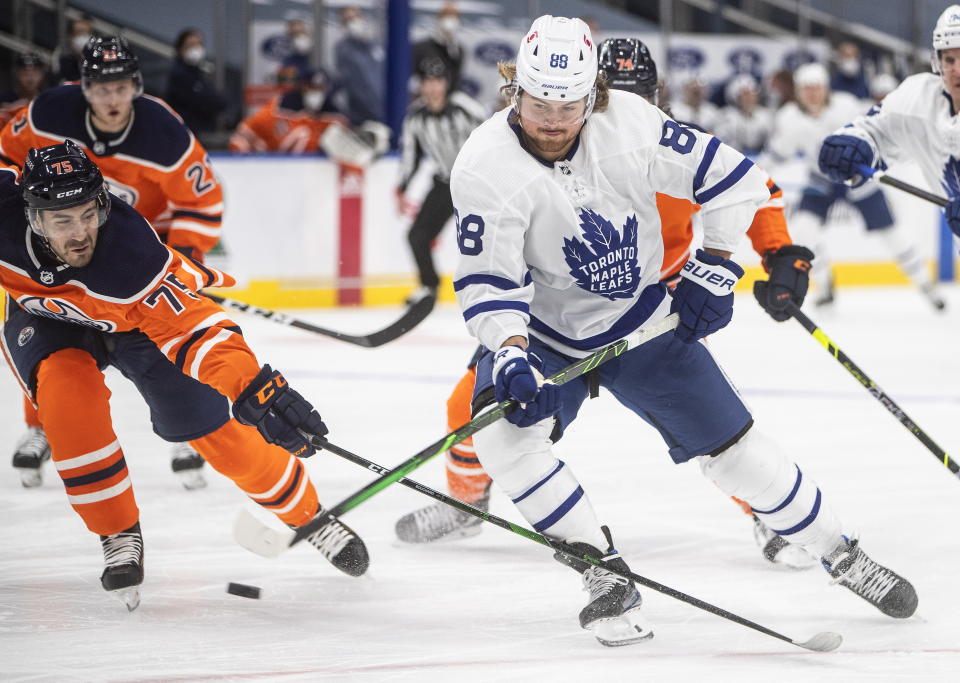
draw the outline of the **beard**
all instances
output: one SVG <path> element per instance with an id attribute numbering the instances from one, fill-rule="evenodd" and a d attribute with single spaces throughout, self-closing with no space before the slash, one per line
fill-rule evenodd
<path id="1" fill-rule="evenodd" d="M 78 268 L 88 265 L 92 258 L 94 252 L 95 240 L 89 239 L 84 241 L 72 241 L 58 248 L 51 249 L 59 259 L 71 267 Z M 87 249 L 79 254 L 73 251 L 75 248 L 87 247 Z"/>
<path id="2" fill-rule="evenodd" d="M 579 128 L 562 135 L 548 135 L 543 131 L 551 129 L 544 129 L 540 127 L 534 127 L 532 133 L 523 128 L 525 141 L 532 150 L 547 156 L 555 156 L 560 154 L 566 147 L 570 145 L 579 132 Z"/>

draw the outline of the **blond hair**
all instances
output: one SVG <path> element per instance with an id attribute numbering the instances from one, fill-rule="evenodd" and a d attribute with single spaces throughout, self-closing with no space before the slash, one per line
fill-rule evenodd
<path id="1" fill-rule="evenodd" d="M 508 99 L 512 98 L 517 87 L 516 82 L 516 67 L 515 63 L 503 62 L 498 62 L 497 68 L 500 75 L 505 80 L 505 84 L 500 87 L 500 95 Z M 593 112 L 602 112 L 607 109 L 609 102 L 609 87 L 607 83 L 606 76 L 603 71 L 598 71 L 595 83 L 596 91 L 596 96 L 593 109 Z"/>

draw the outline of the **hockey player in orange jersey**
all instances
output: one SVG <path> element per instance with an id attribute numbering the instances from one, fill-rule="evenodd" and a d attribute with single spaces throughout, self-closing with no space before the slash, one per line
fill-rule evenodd
<path id="1" fill-rule="evenodd" d="M 211 167 L 205 150 L 174 112 L 163 101 L 144 95 L 138 60 L 124 38 L 93 38 L 84 49 L 81 65 L 81 84 L 65 85 L 44 91 L 0 132 L 0 154 L 7 163 L 21 165 L 29 149 L 72 139 L 82 146 L 101 169 L 113 193 L 128 202 L 155 227 L 163 242 L 197 260 L 219 241 L 223 207 L 223 190 Z M 28 430 L 18 445 L 12 464 L 20 471 L 22 484 L 28 487 L 42 484 L 42 464 L 50 455 L 49 445 L 39 419 L 29 402 L 23 403 Z M 185 443 L 173 446 L 171 465 L 186 489 L 203 487 L 202 458 Z"/>
<path id="2" fill-rule="evenodd" d="M 804 247 L 793 244 L 786 227 L 782 191 L 769 179 L 770 200 L 757 211 L 748 233 L 753 249 L 762 257 L 764 269 L 771 275 L 760 304 L 778 321 L 788 320 L 787 301 L 801 305 L 806 294 L 810 261 L 814 255 Z M 607 39 L 599 48 L 600 67 L 606 74 L 610 87 L 634 92 L 657 106 L 658 80 L 656 66 L 644 44 L 637 39 Z M 679 280 L 679 272 L 689 256 L 694 233 L 692 219 L 701 207 L 688 201 L 658 194 L 656 201 L 661 220 L 664 257 L 661 269 L 661 280 L 671 287 Z M 434 504 L 405 515 L 398 520 L 395 530 L 399 539 L 412 544 L 470 536 L 480 532 L 481 520 L 442 504 Z M 489 503 L 490 480 L 474 451 L 471 437 L 446 452 L 447 485 L 452 496 L 486 510 Z M 815 560 L 799 547 L 792 545 L 764 525 L 745 502 L 733 498 L 753 520 L 755 536 L 766 560 L 798 568 L 813 566 Z M 477 352 L 447 402 L 448 427 L 451 432 L 471 419 L 471 404 L 476 372 Z"/>
<path id="3" fill-rule="evenodd" d="M 53 460 L 72 507 L 102 542 L 105 566 L 101 579 L 104 590 L 115 592 L 132 610 L 139 602 L 139 586 L 143 579 L 143 545 L 138 511 L 123 452 L 111 425 L 108 391 L 100 368 L 112 364 L 133 382 L 149 406 L 155 432 L 168 441 L 187 441 L 252 499 L 292 527 L 302 526 L 323 511 L 300 459 L 316 452 L 305 435 L 324 436 L 328 430 L 312 405 L 289 386 L 281 373 L 257 361 L 238 327 L 220 307 L 198 293 L 202 287 L 234 284 L 232 279 L 163 245 L 147 221 L 125 202 L 108 193 L 101 173 L 76 144 L 69 142 L 30 150 L 19 186 L 16 167 L 0 168 L 0 286 L 8 292 L 2 340 L 4 355 L 26 395 L 35 402 L 52 447 Z M 337 568 L 353 576 L 364 573 L 370 560 L 361 538 L 336 519 L 307 539 Z"/>
<path id="4" fill-rule="evenodd" d="M 300 154 L 322 151 L 338 162 L 362 168 L 386 150 L 389 144 L 389 128 L 377 122 L 366 122 L 358 127 L 357 135 L 351 131 L 349 121 L 336 108 L 331 100 L 332 83 L 324 70 L 302 72 L 286 67 L 294 73 L 296 87 L 276 97 L 239 123 L 229 142 L 229 148 L 238 153 L 277 152 Z"/>

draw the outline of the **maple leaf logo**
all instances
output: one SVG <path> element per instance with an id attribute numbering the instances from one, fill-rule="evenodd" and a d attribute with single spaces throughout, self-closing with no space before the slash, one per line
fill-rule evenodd
<path id="1" fill-rule="evenodd" d="M 960 160 L 950 156 L 944 167 L 942 184 L 949 198 L 953 198 L 960 197 Z"/>
<path id="2" fill-rule="evenodd" d="M 579 215 L 584 241 L 576 238 L 564 238 L 563 253 L 571 275 L 575 278 L 576 284 L 583 289 L 611 300 L 633 297 L 640 282 L 640 269 L 637 263 L 637 234 L 638 222 L 635 215 L 629 216 L 623 226 L 622 234 L 603 215 L 588 209 L 582 209 Z"/>

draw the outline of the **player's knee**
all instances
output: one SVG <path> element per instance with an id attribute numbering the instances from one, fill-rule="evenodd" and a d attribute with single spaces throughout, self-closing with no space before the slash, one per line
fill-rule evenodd
<path id="1" fill-rule="evenodd" d="M 700 456 L 699 463 L 703 474 L 727 494 L 745 500 L 755 507 L 766 502 L 770 495 L 779 496 L 784 489 L 788 490 L 797 476 L 796 467 L 774 441 L 755 428 L 751 428 L 740 440 L 716 456 Z"/>
<path id="2" fill-rule="evenodd" d="M 103 376 L 92 356 L 88 353 L 79 349 L 63 349 L 52 354 L 43 360 L 38 366 L 36 398 L 41 422 L 45 424 L 65 407 L 70 414 L 86 421 L 85 414 L 99 413 L 109 406 L 110 393 L 105 384 Z"/>
<path id="3" fill-rule="evenodd" d="M 551 426 L 549 421 L 526 428 L 520 428 L 501 419 L 474 435 L 474 446 L 481 464 L 505 492 L 524 490 L 529 483 L 538 479 L 544 471 L 555 465 L 555 460 L 550 450 L 551 444 L 549 438 Z"/>

